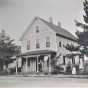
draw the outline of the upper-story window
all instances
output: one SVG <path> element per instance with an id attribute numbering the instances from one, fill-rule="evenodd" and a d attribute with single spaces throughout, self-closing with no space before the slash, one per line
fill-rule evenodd
<path id="1" fill-rule="evenodd" d="M 36 26 L 36 33 L 39 33 L 39 26 Z"/>
<path id="2" fill-rule="evenodd" d="M 62 45 L 60 41 L 59 43 L 59 47 L 63 46 Z"/>
<path id="3" fill-rule="evenodd" d="M 50 38 L 48 36 L 46 39 L 46 47 L 50 47 Z"/>
<path id="4" fill-rule="evenodd" d="M 36 48 L 40 48 L 40 44 L 39 39 L 36 39 Z"/>
<path id="5" fill-rule="evenodd" d="M 28 40 L 27 43 L 27 50 L 30 50 L 30 40 Z"/>

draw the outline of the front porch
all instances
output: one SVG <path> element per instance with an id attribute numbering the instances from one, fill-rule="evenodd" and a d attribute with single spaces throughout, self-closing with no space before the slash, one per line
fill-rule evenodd
<path id="1" fill-rule="evenodd" d="M 37 74 L 35 73 L 40 74 L 48 74 L 52 72 L 52 67 L 51 63 L 54 58 L 56 54 L 54 51 L 46 50 L 40 50 L 36 51 L 32 51 L 25 53 L 20 56 L 22 60 L 21 71 L 22 74 L 28 73 L 29 74 Z M 16 74 L 18 74 L 18 58 L 16 59 L 17 61 L 16 70 Z"/>
<path id="2" fill-rule="evenodd" d="M 64 64 L 66 67 L 66 72 L 70 74 L 82 74 L 84 71 L 84 56 L 79 52 L 72 52 L 74 53 L 65 54 L 67 55 L 63 58 L 64 60 Z"/>

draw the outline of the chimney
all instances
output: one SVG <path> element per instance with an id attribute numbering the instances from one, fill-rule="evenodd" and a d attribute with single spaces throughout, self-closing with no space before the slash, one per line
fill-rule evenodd
<path id="1" fill-rule="evenodd" d="M 61 22 L 59 22 L 57 23 L 58 27 L 61 27 Z"/>
<path id="2" fill-rule="evenodd" d="M 49 17 L 49 22 L 53 24 L 53 20 L 52 17 Z"/>

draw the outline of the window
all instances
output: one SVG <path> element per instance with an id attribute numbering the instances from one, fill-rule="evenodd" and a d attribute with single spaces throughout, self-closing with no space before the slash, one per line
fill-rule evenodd
<path id="1" fill-rule="evenodd" d="M 27 50 L 30 50 L 30 40 L 28 40 L 27 43 Z"/>
<path id="2" fill-rule="evenodd" d="M 36 26 L 36 33 L 39 33 L 39 26 Z"/>
<path id="3" fill-rule="evenodd" d="M 46 47 L 50 47 L 50 38 L 48 36 L 46 39 Z"/>
<path id="4" fill-rule="evenodd" d="M 61 47 L 61 42 L 59 42 L 59 47 Z"/>
<path id="5" fill-rule="evenodd" d="M 40 48 L 39 38 L 38 40 L 37 38 L 36 43 L 36 48 Z"/>

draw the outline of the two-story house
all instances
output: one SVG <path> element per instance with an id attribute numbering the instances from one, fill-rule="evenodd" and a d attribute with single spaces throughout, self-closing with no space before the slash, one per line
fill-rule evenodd
<path id="1" fill-rule="evenodd" d="M 59 59 L 59 63 L 63 63 L 63 58 L 66 54 L 68 52 L 65 48 L 64 45 L 69 44 L 77 45 L 75 44 L 77 44 L 76 39 L 72 34 L 63 28 L 62 28 L 60 23 L 58 23 L 58 25 L 53 24 L 51 17 L 49 22 L 39 17 L 35 17 L 34 19 L 23 34 L 20 40 L 21 40 L 22 48 L 22 71 L 25 72 L 30 72 L 34 73 L 39 72 L 50 72 L 52 71 L 52 67 L 51 63 L 54 58 L 55 60 L 55 57 L 58 57 Z"/>

